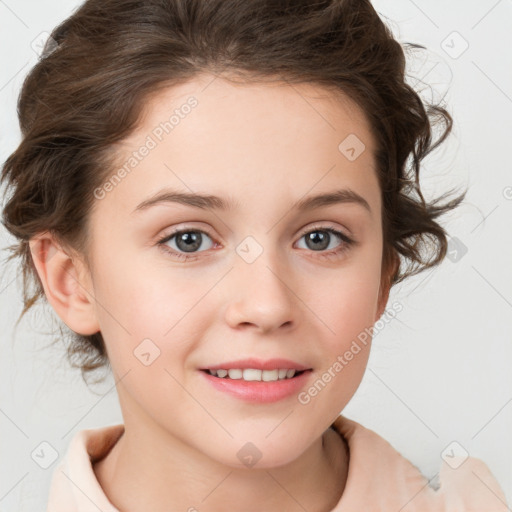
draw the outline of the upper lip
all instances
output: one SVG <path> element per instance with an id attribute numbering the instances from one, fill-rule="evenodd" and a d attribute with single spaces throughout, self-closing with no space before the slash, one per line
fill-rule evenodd
<path id="1" fill-rule="evenodd" d="M 294 369 L 298 371 L 311 369 L 308 367 L 288 359 L 279 358 L 275 358 L 267 360 L 262 360 L 255 358 L 248 358 L 240 360 L 226 362 L 206 367 L 207 368 L 200 368 L 204 370 L 212 369 L 210 370 L 227 369 L 225 370 L 234 369 L 257 369 L 264 370 L 287 369 Z"/>

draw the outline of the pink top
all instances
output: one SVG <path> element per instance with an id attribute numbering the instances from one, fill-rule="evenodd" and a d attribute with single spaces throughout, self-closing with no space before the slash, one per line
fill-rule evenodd
<path id="1" fill-rule="evenodd" d="M 450 459 L 450 466 L 442 459 L 439 477 L 439 488 L 435 491 L 417 468 L 395 450 L 388 442 L 373 431 L 340 414 L 332 426 L 347 440 L 350 455 L 347 481 L 342 497 L 332 512 L 360 512 L 365 511 L 380 512 L 508 512 L 506 498 L 500 486 L 484 462 L 476 458 L 469 457 L 456 469 L 452 469 L 455 459 Z M 102 428 L 82 430 L 75 434 L 64 457 L 54 471 L 50 488 L 47 512 L 120 512 L 110 502 L 101 488 L 91 465 L 105 456 L 124 432 L 124 424 L 119 424 Z"/>

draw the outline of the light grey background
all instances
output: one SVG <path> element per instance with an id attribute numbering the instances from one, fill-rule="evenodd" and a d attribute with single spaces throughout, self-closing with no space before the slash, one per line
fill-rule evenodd
<path id="1" fill-rule="evenodd" d="M 451 237 L 450 256 L 439 268 L 423 273 L 391 291 L 389 306 L 397 300 L 404 309 L 376 335 L 368 369 L 361 385 L 343 414 L 378 432 L 430 479 L 439 471 L 442 451 L 455 440 L 472 456 L 485 460 L 512 504 L 512 224 L 512 174 L 510 154 L 512 135 L 512 4 L 510 0 L 447 1 L 441 0 L 375 0 L 374 4 L 400 41 L 411 41 L 428 46 L 429 52 L 410 61 L 411 81 L 427 99 L 444 97 L 455 120 L 454 133 L 444 147 L 426 160 L 422 179 L 427 199 L 452 186 L 470 187 L 465 204 L 442 220 Z M 79 430 L 122 422 L 113 380 L 88 391 L 77 370 L 69 370 L 63 350 L 44 348 L 51 338 L 37 332 L 52 327 L 43 320 L 45 314 L 56 318 L 51 309 L 37 308 L 14 332 L 14 323 L 22 309 L 20 279 L 15 279 L 15 267 L 2 268 L 0 287 L 1 358 L 0 421 L 3 443 L 1 449 L 0 512 L 45 510 L 51 475 L 58 461 L 43 470 L 30 456 L 43 440 L 50 443 L 62 458 L 72 436 Z M 0 158 L 3 162 L 20 141 L 15 105 L 23 78 L 37 59 L 32 42 L 70 14 L 80 2 L 59 0 L 0 0 Z M 0 247 L 5 247 L 14 241 L 2 227 L 0 231 Z"/>

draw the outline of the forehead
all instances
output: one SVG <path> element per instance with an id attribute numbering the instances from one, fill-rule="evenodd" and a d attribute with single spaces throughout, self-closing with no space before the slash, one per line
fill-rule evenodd
<path id="1" fill-rule="evenodd" d="M 202 121 L 207 121 L 210 115 L 215 115 L 215 126 L 226 129 L 229 125 L 244 123 L 243 128 L 248 131 L 253 127 L 257 129 L 264 125 L 269 129 L 281 119 L 286 126 L 286 132 L 292 133 L 300 129 L 296 122 L 302 119 L 306 124 L 302 128 L 309 128 L 309 132 L 330 130 L 341 135 L 345 129 L 354 128 L 373 150 L 373 142 L 370 138 L 371 127 L 363 111 L 349 95 L 334 86 L 329 87 L 314 83 L 293 83 L 282 80 L 248 81 L 228 76 L 220 77 L 205 73 L 180 84 L 161 89 L 148 97 L 144 104 L 139 127 L 126 140 L 134 139 L 143 134 L 151 127 L 155 128 L 163 121 L 168 120 L 173 112 L 178 111 L 180 121 L 188 117 L 189 110 L 183 115 L 179 111 L 190 98 L 194 98 L 200 108 L 194 107 L 194 112 L 201 111 Z M 176 119 L 172 122 L 176 128 L 178 124 L 185 124 Z M 294 120 L 296 124 L 287 124 L 287 119 Z M 246 124 L 246 120 L 252 120 L 256 124 Z M 211 127 L 211 123 L 204 127 Z"/>
<path id="2" fill-rule="evenodd" d="M 249 190 L 260 199 L 295 202 L 308 192 L 319 192 L 345 185 L 367 191 L 367 202 L 379 203 L 374 154 L 375 147 L 370 127 L 362 110 L 345 94 L 313 84 L 292 84 L 285 82 L 255 82 L 235 83 L 230 80 L 210 75 L 199 75 L 193 80 L 161 90 L 146 101 L 137 129 L 115 148 L 118 166 L 123 165 L 129 173 L 109 196 L 109 203 L 121 202 L 132 210 L 144 199 L 165 186 L 181 189 L 185 192 L 205 192 L 221 196 L 230 196 L 237 200 Z M 133 157 L 145 146 L 151 146 L 142 159 Z M 133 167 L 126 165 L 131 159 Z"/>

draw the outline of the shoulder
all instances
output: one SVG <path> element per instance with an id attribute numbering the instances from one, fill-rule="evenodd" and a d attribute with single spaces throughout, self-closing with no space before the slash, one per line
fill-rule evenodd
<path id="1" fill-rule="evenodd" d="M 508 509 L 503 491 L 485 463 L 479 459 L 471 457 L 458 460 L 454 456 L 448 465 L 442 458 L 439 472 L 430 481 L 408 460 L 401 455 L 390 443 L 373 431 L 352 420 L 340 415 L 332 425 L 346 440 L 349 450 L 349 469 L 345 490 L 338 505 L 332 512 L 345 512 L 371 506 L 376 510 L 400 510 L 404 512 L 444 512 L 507 512 Z"/>
<path id="2" fill-rule="evenodd" d="M 93 429 L 87 429 L 77 432 L 71 440 L 65 455 L 53 472 L 48 499 L 47 512 L 84 512 L 90 510 L 91 501 L 104 512 L 119 512 L 108 500 L 103 491 L 94 473 L 93 464 L 105 456 L 124 432 L 124 424 L 120 424 Z"/>

